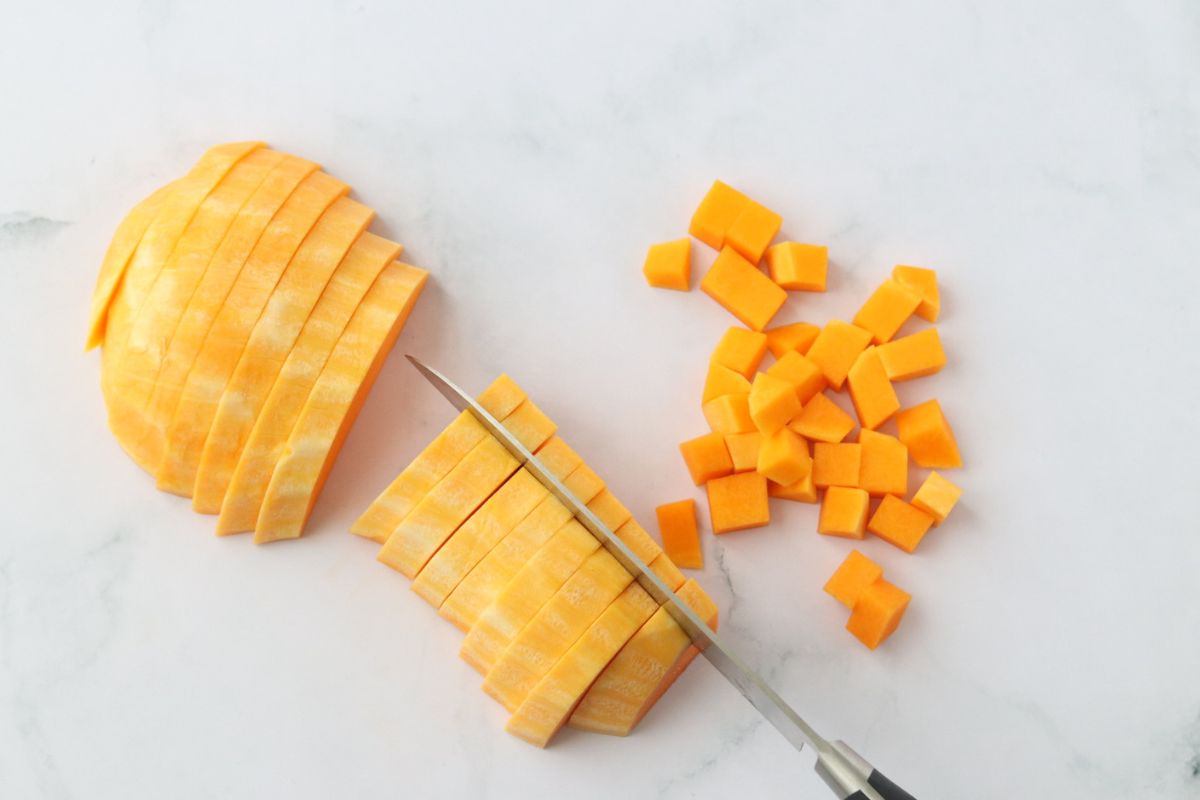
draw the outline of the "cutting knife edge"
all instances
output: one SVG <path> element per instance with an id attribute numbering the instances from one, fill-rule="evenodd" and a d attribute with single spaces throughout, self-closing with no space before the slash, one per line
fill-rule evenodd
<path id="1" fill-rule="evenodd" d="M 411 355 L 406 355 L 407 359 L 456 409 L 470 413 L 541 483 L 576 516 L 579 521 L 636 579 L 652 598 L 666 609 L 713 666 L 740 691 L 756 710 L 798 750 L 809 744 L 817 754 L 816 770 L 835 793 L 844 800 L 914 800 L 911 796 L 890 782 L 844 742 L 825 740 L 753 670 L 721 641 L 720 637 L 655 573 L 552 473 L 498 420 L 472 397 L 441 373 Z"/>

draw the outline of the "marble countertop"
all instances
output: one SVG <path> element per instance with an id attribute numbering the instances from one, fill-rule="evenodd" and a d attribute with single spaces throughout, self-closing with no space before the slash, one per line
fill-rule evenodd
<path id="1" fill-rule="evenodd" d="M 807 753 L 795 753 L 705 662 L 696 664 L 629 740 L 568 733 L 543 753 L 503 733 L 504 715 L 456 653 L 460 638 L 346 530 L 353 518 L 451 415 L 398 355 L 411 350 L 475 388 L 505 369 L 522 382 L 639 516 L 650 521 L 655 504 L 693 494 L 674 445 L 704 429 L 697 401 L 706 353 L 731 318 L 703 295 L 649 291 L 639 273 L 647 244 L 682 235 L 692 210 L 714 177 L 735 183 L 785 216 L 784 236 L 831 246 L 830 292 L 792 299 L 788 319 L 845 317 L 897 262 L 937 267 L 944 285 L 942 333 L 951 361 L 942 374 L 900 388 L 905 403 L 938 396 L 955 424 L 966 461 L 962 507 L 910 557 L 875 539 L 862 545 L 915 600 L 896 638 L 872 654 L 841 630 L 846 616 L 819 588 L 849 547 L 815 533 L 815 507 L 779 504 L 771 528 L 706 541 L 708 564 L 699 579 L 722 604 L 722 630 L 821 731 L 850 742 L 919 797 L 1200 798 L 1200 526 L 1197 522 L 1200 373 L 1200 11 L 1189 2 L 976 4 L 971 2 L 701 4 L 407 3 L 124 2 L 15 5 L 6 10 L 0 50 L 0 330 L 3 531 L 0 535 L 0 796 L 7 798 L 296 797 L 826 797 Z M 266 546 L 212 536 L 212 521 L 155 488 L 107 434 L 95 355 L 81 353 L 88 297 L 111 229 L 138 197 L 185 170 L 208 144 L 253 137 L 321 162 L 381 214 L 375 230 L 399 239 L 434 278 L 360 417 L 302 541 Z"/>

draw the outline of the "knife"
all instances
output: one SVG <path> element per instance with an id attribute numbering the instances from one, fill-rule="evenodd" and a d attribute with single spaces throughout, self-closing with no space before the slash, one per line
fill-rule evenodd
<path id="1" fill-rule="evenodd" d="M 815 770 L 840 800 L 916 800 L 912 796 L 893 783 L 843 742 L 825 740 L 755 672 L 746 665 L 688 605 L 555 476 L 507 428 L 472 397 L 438 371 L 407 354 L 408 360 L 456 409 L 470 413 L 540 482 L 575 515 L 579 521 L 636 579 L 649 594 L 668 611 L 712 665 L 740 691 L 753 707 L 799 751 L 807 744 L 817 753 Z"/>

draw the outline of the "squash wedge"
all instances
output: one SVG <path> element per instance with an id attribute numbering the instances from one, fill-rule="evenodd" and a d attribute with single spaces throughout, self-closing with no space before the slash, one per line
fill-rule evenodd
<path id="1" fill-rule="evenodd" d="M 286 343 L 285 355 L 337 265 L 373 218 L 372 209 L 342 196 L 318 219 L 287 264 L 270 265 L 254 274 L 244 271 L 216 319 L 188 377 L 168 431 L 166 449 L 156 471 L 157 487 L 182 496 L 192 496 L 201 455 L 218 405 L 241 356 L 250 344 L 278 353 L 281 346 L 272 342 L 277 328 L 280 342 Z M 253 336 L 258 329 L 266 331 L 266 335 Z"/>
<path id="2" fill-rule="evenodd" d="M 283 366 L 295 351 L 305 330 L 309 330 L 308 322 L 323 304 L 326 293 L 337 293 L 340 284 L 348 283 L 353 296 L 360 298 L 385 266 L 399 257 L 401 246 L 397 243 L 363 232 L 349 249 L 315 301 L 309 302 L 307 298 L 289 303 L 281 316 L 256 326 L 219 402 L 201 456 L 193 490 L 193 508 L 202 513 L 219 513 L 234 470 L 267 399 L 279 377 Z M 268 313 L 282 291 L 287 291 L 286 274 L 268 307 Z M 302 314 L 305 318 L 297 323 L 297 317 Z"/>
<path id="3" fill-rule="evenodd" d="M 343 443 L 378 374 L 428 278 L 427 271 L 395 261 L 382 272 L 355 313 L 313 387 L 295 424 L 273 473 L 256 524 L 254 542 L 259 543 L 299 537 Z"/>
<path id="4" fill-rule="evenodd" d="M 619 597 L 603 612 L 528 694 L 507 723 L 507 731 L 539 747 L 545 747 L 567 721 L 592 684 L 627 642 L 660 607 L 637 582 L 629 584 Z"/>
<path id="5" fill-rule="evenodd" d="M 89 313 L 88 333 L 85 350 L 104 344 L 109 307 L 115 294 L 119 290 L 125 270 L 144 234 L 157 215 L 169 192 L 173 190 L 176 182 L 171 182 L 155 191 L 136 205 L 119 224 L 104 256 L 94 290 Z"/>

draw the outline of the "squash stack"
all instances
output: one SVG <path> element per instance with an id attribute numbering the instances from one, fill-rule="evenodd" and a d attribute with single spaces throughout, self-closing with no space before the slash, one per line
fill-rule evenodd
<path id="1" fill-rule="evenodd" d="M 378 559 L 411 579 L 414 591 L 466 634 L 460 655 L 484 676 L 483 689 L 512 713 L 506 729 L 528 742 L 544 747 L 563 725 L 614 735 L 627 735 L 698 653 L 683 629 L 598 542 L 474 417 L 464 411 L 400 473 L 353 526 L 352 532 L 382 544 Z M 556 432 L 556 426 L 511 379 L 502 375 L 478 397 L 479 401 L 711 626 L 717 625 L 717 607 L 694 581 L 685 579 L 677 567 L 600 478 Z"/>
<path id="2" fill-rule="evenodd" d="M 191 498 L 196 511 L 219 515 L 218 534 L 254 531 L 256 543 L 298 537 L 359 408 L 428 278 L 425 271 L 398 261 L 402 246 L 367 231 L 375 212 L 347 196 L 351 188 L 304 159 L 272 150 L 259 141 L 213 146 L 187 174 L 141 201 L 118 227 L 102 265 L 92 303 L 88 347 L 103 346 L 101 382 L 111 429 L 124 450 L 155 479 L 160 489 Z"/>

